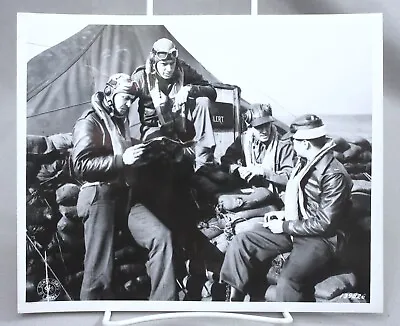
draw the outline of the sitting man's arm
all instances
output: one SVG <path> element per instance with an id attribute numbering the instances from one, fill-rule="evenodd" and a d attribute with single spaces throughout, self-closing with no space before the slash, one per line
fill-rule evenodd
<path id="1" fill-rule="evenodd" d="M 204 97 L 208 97 L 211 101 L 215 102 L 217 95 L 215 88 L 206 80 L 205 80 L 201 74 L 200 74 L 194 69 L 184 62 L 180 60 L 180 63 L 184 72 L 184 85 L 190 85 L 190 90 L 188 96 L 193 98 Z"/>
<path id="2" fill-rule="evenodd" d="M 73 169 L 74 173 L 79 179 L 91 182 L 98 181 L 107 181 L 113 179 L 124 166 L 123 162 L 122 155 L 115 155 L 112 153 L 104 151 L 103 143 L 103 135 L 98 126 L 92 121 L 88 119 L 79 119 L 76 124 L 73 131 L 73 147 L 71 155 Z"/>
<path id="3" fill-rule="evenodd" d="M 268 170 L 264 170 L 264 177 L 269 181 L 277 185 L 282 186 L 286 186 L 293 168 L 294 167 L 295 153 L 293 149 L 293 146 L 291 142 L 287 141 L 288 142 L 284 142 L 278 154 L 278 158 L 279 162 L 278 162 L 276 171 Z"/>
<path id="4" fill-rule="evenodd" d="M 225 153 L 221 158 L 221 165 L 225 171 L 227 171 L 231 173 L 234 173 L 240 166 L 239 162 L 243 161 L 243 153 L 241 141 L 241 136 L 240 136 L 235 139 L 235 140 L 227 149 Z"/>

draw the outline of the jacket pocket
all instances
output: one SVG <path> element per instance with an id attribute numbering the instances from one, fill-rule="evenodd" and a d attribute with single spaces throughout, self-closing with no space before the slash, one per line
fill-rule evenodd
<path id="1" fill-rule="evenodd" d="M 95 202 L 98 191 L 96 185 L 92 185 L 94 186 L 89 186 L 82 188 L 81 189 L 78 196 L 77 207 L 77 211 L 78 217 L 82 218 L 83 222 L 85 222 L 89 216 L 89 209 L 91 205 Z"/>

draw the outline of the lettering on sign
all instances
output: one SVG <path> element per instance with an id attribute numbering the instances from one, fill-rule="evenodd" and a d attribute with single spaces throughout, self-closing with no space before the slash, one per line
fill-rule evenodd
<path id="1" fill-rule="evenodd" d="M 216 123 L 223 124 L 224 122 L 224 116 L 222 115 L 216 115 L 212 117 L 213 122 Z"/>

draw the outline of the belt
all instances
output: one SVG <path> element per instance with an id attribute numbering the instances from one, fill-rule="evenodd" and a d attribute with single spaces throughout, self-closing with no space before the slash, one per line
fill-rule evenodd
<path id="1" fill-rule="evenodd" d="M 124 187 L 119 184 L 120 183 L 114 182 L 107 182 L 98 181 L 94 182 L 86 182 L 81 186 L 81 190 L 82 189 L 92 186 L 100 186 L 104 185 L 113 186 Z"/>

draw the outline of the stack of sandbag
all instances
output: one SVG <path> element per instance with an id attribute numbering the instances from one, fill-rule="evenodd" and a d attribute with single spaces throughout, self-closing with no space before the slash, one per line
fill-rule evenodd
<path id="1" fill-rule="evenodd" d="M 210 240 L 221 252 L 225 252 L 230 242 L 235 235 L 249 230 L 263 223 L 263 216 L 268 212 L 278 210 L 279 205 L 269 190 L 263 187 L 254 187 L 252 188 L 238 189 L 230 193 L 219 195 L 217 201 L 218 203 L 215 209 L 216 215 L 209 220 L 198 223 L 198 227 L 203 234 L 207 236 Z"/>
<path id="2" fill-rule="evenodd" d="M 147 259 L 147 250 L 144 249 L 138 246 L 131 236 L 129 231 L 125 229 L 117 232 L 114 245 L 115 249 L 114 262 L 114 279 L 116 299 L 139 300 L 147 300 L 150 293 L 150 280 L 145 266 Z"/>
<path id="3" fill-rule="evenodd" d="M 26 177 L 27 186 L 26 191 L 26 249 L 27 301 L 37 301 L 42 299 L 37 290 L 37 286 L 45 274 L 45 269 L 44 256 L 47 246 L 52 238 L 52 234 L 55 232 L 57 223 L 60 217 L 55 200 L 55 193 L 51 188 L 50 183 L 42 183 L 37 177 L 43 165 L 50 164 L 59 158 L 59 154 L 53 144 L 46 136 L 27 135 L 27 139 L 26 158 L 27 156 Z"/>
<path id="4" fill-rule="evenodd" d="M 356 137 L 352 139 L 347 139 L 340 137 L 334 139 L 336 146 L 334 149 L 334 154 L 337 159 L 344 164 L 346 169 L 353 179 L 366 179 L 366 174 L 370 176 L 371 174 L 372 146 L 370 142 L 366 139 L 361 137 Z"/>
<path id="5" fill-rule="evenodd" d="M 55 300 L 78 300 L 83 276 L 85 251 L 83 225 L 82 221 L 78 216 L 76 207 L 80 186 L 71 176 L 69 169 L 69 156 L 72 145 L 72 134 L 59 134 L 47 137 L 41 136 L 27 136 L 27 202 L 26 211 L 27 239 L 26 243 L 27 249 L 27 301 L 39 301 L 44 299 L 38 294 L 38 284 L 45 278 L 46 272 L 44 258 L 46 257 L 48 277 L 59 281 L 63 287 L 62 293 Z M 115 283 L 117 299 L 146 299 L 149 293 L 150 283 L 145 268 L 146 254 L 126 233 L 119 231 L 116 236 L 115 247 Z"/>
<path id="6" fill-rule="evenodd" d="M 56 230 L 53 234 L 52 239 L 47 248 L 51 256 L 54 269 L 61 279 L 68 280 L 68 284 L 64 282 L 67 290 L 72 299 L 76 299 L 79 294 L 80 282 L 82 277 L 84 250 L 83 223 L 77 215 L 76 206 L 78 196 L 80 189 L 78 185 L 71 183 L 67 183 L 60 186 L 55 190 L 56 200 L 61 217 L 57 224 Z"/>

